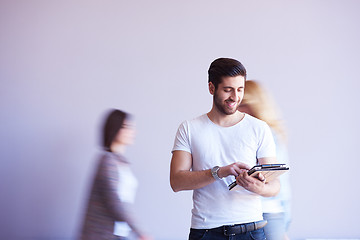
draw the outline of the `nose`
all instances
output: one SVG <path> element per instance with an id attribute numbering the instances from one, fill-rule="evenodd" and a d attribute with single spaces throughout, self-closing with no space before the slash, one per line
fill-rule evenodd
<path id="1" fill-rule="evenodd" d="M 239 101 L 240 97 L 240 93 L 237 91 L 233 91 L 232 95 L 231 96 L 232 100 L 235 101 Z"/>

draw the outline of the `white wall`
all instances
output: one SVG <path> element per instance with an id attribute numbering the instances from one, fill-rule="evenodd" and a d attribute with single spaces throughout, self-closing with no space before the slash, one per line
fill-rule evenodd
<path id="1" fill-rule="evenodd" d="M 169 184 L 169 164 L 174 136 L 178 125 L 184 120 L 200 115 L 210 109 L 212 100 L 207 90 L 207 70 L 210 62 L 219 57 L 232 57 L 240 60 L 248 69 L 249 77 L 262 81 L 278 101 L 290 131 L 290 147 L 293 194 L 293 221 L 290 231 L 291 239 L 303 239 L 307 237 L 336 238 L 360 237 L 358 222 L 360 196 L 358 184 L 359 165 L 357 150 L 359 130 L 359 90 L 358 74 L 360 55 L 359 10 L 360 2 L 355 0 L 255 1 L 216 1 L 212 0 L 186 1 L 91 1 L 1 0 L 0 5 L 0 105 L 1 109 L 0 178 L 0 239 L 74 239 L 79 225 L 90 175 L 98 149 L 98 132 L 103 113 L 110 107 L 120 108 L 135 115 L 138 128 L 137 143 L 127 151 L 140 184 L 136 203 L 141 222 L 156 239 L 186 239 L 190 222 L 191 192 L 172 193 Z"/>

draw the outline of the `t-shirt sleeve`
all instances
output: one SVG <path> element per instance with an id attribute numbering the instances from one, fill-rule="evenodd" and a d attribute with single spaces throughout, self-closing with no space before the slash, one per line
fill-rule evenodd
<path id="1" fill-rule="evenodd" d="M 185 151 L 191 153 L 190 142 L 189 137 L 189 133 L 188 124 L 185 120 L 179 127 L 176 134 L 174 144 L 172 151 L 172 152 L 178 150 Z"/>
<path id="2" fill-rule="evenodd" d="M 264 122 L 262 126 L 262 129 L 259 140 L 259 146 L 257 152 L 257 158 L 272 157 L 276 157 L 276 147 L 272 133 L 270 127 Z"/>

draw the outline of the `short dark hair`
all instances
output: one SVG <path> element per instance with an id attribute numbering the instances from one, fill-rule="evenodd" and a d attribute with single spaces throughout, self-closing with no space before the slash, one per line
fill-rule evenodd
<path id="1" fill-rule="evenodd" d="M 103 146 L 105 150 L 110 151 L 110 147 L 114 139 L 119 131 L 123 126 L 125 119 L 129 119 L 129 114 L 117 109 L 112 109 L 114 110 L 111 110 L 106 119 L 103 128 Z"/>
<path id="2" fill-rule="evenodd" d="M 242 76 L 246 79 L 246 70 L 244 66 L 237 60 L 229 58 L 219 58 L 215 60 L 211 63 L 211 64 L 208 71 L 208 76 L 209 76 L 208 80 L 209 84 L 210 82 L 214 84 L 215 88 L 216 90 L 218 86 L 222 81 L 222 77 L 229 77 L 227 76 L 233 77 L 238 76 Z"/>

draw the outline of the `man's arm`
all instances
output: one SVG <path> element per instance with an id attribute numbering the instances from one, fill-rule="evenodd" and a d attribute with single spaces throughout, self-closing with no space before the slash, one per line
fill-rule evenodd
<path id="1" fill-rule="evenodd" d="M 210 184 L 214 182 L 215 180 L 211 173 L 211 169 L 204 170 L 198 171 L 192 171 L 192 156 L 189 152 L 177 150 L 173 152 L 170 169 L 170 184 L 174 192 L 185 190 L 192 190 L 201 188 Z M 243 169 L 249 170 L 249 166 L 243 163 L 238 162 L 225 166 L 219 168 L 218 175 L 221 178 L 226 177 L 230 175 L 238 176 Z"/>
<path id="2" fill-rule="evenodd" d="M 183 151 L 174 151 L 172 156 L 170 168 L 170 184 L 174 192 L 177 192 L 183 190 L 192 190 L 200 188 L 205 186 L 215 181 L 215 180 L 212 176 L 210 169 L 201 171 L 191 171 L 192 165 L 192 156 L 189 152 Z"/>
<path id="3" fill-rule="evenodd" d="M 236 180 L 238 185 L 239 185 L 250 191 L 258 194 L 264 197 L 271 197 L 277 195 L 280 190 L 280 183 L 278 179 L 274 179 L 270 182 L 265 183 L 265 179 L 263 175 L 259 173 L 259 179 L 248 175 L 247 171 L 243 170 L 242 171 L 239 175 Z M 259 158 L 258 160 L 259 164 L 268 164 L 277 163 L 275 158 Z"/>

